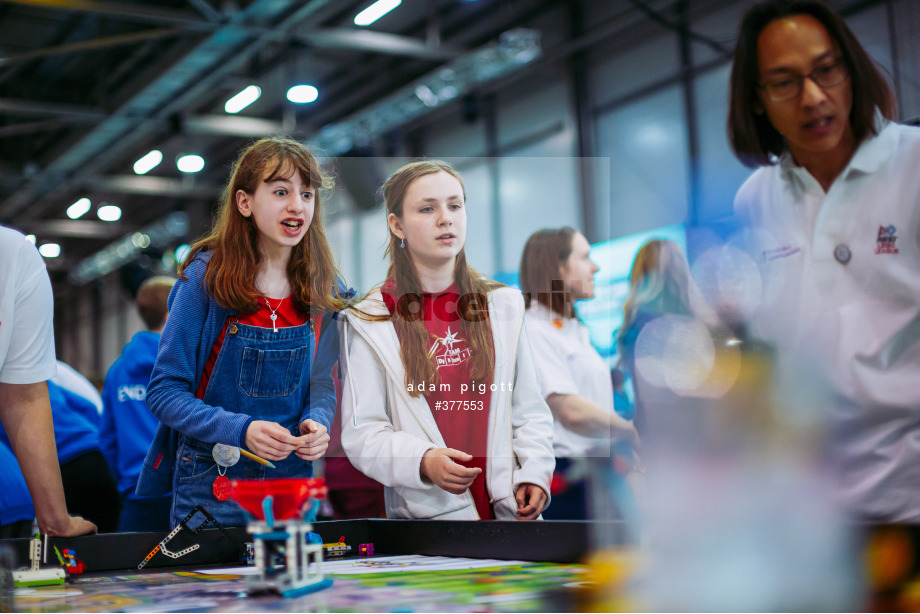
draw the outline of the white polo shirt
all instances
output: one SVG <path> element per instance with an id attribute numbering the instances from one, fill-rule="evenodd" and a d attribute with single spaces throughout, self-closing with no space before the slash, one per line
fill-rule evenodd
<path id="1" fill-rule="evenodd" d="M 53 323 L 53 297 L 50 283 L 43 259 L 34 246 L 20 233 L 8 228 L 0 227 L 0 383 L 25 384 L 48 380 L 56 374 Z"/>
<path id="2" fill-rule="evenodd" d="M 593 402 L 609 413 L 614 413 L 613 390 L 609 367 L 591 344 L 587 328 L 576 318 L 562 318 L 535 300 L 525 314 L 525 324 L 534 356 L 534 361 L 542 396 L 546 398 L 551 394 L 568 394 L 581 396 Z M 554 420 L 554 432 L 553 443 L 555 456 L 559 458 L 584 457 L 592 448 L 594 454 L 609 455 L 609 439 L 605 433 L 596 437 L 587 437 L 564 428 L 558 420 Z M 600 444 L 605 444 L 601 450 L 596 449 Z"/>
<path id="3" fill-rule="evenodd" d="M 831 444 L 841 474 L 840 497 L 848 509 L 866 516 L 891 521 L 920 521 L 920 129 L 887 123 L 877 136 L 865 140 L 826 193 L 806 169 L 796 166 L 787 153 L 776 166 L 758 169 L 739 190 L 735 203 L 736 212 L 755 228 L 754 250 L 764 281 L 764 300 L 752 323 L 752 333 L 777 345 L 780 361 L 800 361 L 825 381 L 834 400 L 831 414 L 835 428 Z"/>

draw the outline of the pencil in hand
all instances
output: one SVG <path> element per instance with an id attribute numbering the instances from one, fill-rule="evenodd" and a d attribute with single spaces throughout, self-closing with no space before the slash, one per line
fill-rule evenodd
<path id="1" fill-rule="evenodd" d="M 267 460 L 257 455 L 242 448 L 240 448 L 240 454 L 260 464 L 268 467 L 272 469 L 276 468 L 274 464 Z"/>

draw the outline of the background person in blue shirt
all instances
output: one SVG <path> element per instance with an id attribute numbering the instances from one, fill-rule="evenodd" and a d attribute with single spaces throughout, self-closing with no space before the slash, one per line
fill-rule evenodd
<path id="1" fill-rule="evenodd" d="M 146 404 L 147 387 L 156 359 L 161 333 L 168 314 L 167 300 L 176 279 L 157 275 L 146 280 L 139 287 L 135 303 L 147 330 L 137 332 L 125 346 L 121 355 L 108 370 L 103 389 L 104 410 L 100 432 L 100 440 L 103 452 L 116 479 L 123 505 L 118 525 L 119 532 L 157 531 L 169 529 L 170 496 L 142 497 L 134 492 L 147 451 L 153 439 L 159 422 L 151 413 Z"/>
<path id="2" fill-rule="evenodd" d="M 102 453 L 99 433 L 100 417 L 94 402 L 49 380 L 48 391 L 52 412 L 55 439 L 67 507 L 72 512 L 80 515 L 96 524 L 100 533 L 116 532 L 121 505 L 114 477 Z"/>
<path id="3" fill-rule="evenodd" d="M 32 530 L 32 523 L 35 516 L 35 512 L 31 497 L 16 458 L 5 439 L 5 433 L 4 438 L 0 438 L 0 465 L 3 469 L 0 473 L 0 539 L 30 537 Z"/>

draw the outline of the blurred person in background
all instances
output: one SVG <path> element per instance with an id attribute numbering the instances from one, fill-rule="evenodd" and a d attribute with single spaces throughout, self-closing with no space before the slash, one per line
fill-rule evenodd
<path id="1" fill-rule="evenodd" d="M 618 342 L 621 363 L 631 372 L 637 416 L 642 418 L 643 456 L 649 467 L 642 491 L 642 528 L 646 536 L 642 577 L 635 582 L 637 602 L 649 611 L 733 609 L 739 611 L 757 609 L 806 611 L 854 609 L 861 589 L 848 533 L 827 495 L 826 479 L 815 459 L 821 444 L 810 421 L 796 412 L 801 405 L 773 393 L 772 353 L 760 342 L 746 338 L 730 295 L 705 294 L 696 281 L 706 281 L 705 254 L 695 261 L 694 277 L 681 247 L 672 241 L 651 240 L 640 248 L 633 263 Z"/>
<path id="2" fill-rule="evenodd" d="M 15 456 L 5 439 L 0 437 L 0 487 L 0 539 L 19 538 L 27 538 L 31 536 L 35 514 L 34 506 L 21 470 Z"/>
<path id="3" fill-rule="evenodd" d="M 3 436 L 17 457 L 34 505 L 38 527 L 41 532 L 53 536 L 76 536 L 96 531 L 96 526 L 85 519 L 68 514 L 56 451 L 51 407 L 46 381 L 56 374 L 53 329 L 53 298 L 50 281 L 42 259 L 37 250 L 21 233 L 0 226 L 0 418 Z"/>
<path id="4" fill-rule="evenodd" d="M 100 416 L 103 411 L 103 403 L 100 392 L 101 385 L 98 386 L 72 366 L 61 360 L 57 360 L 58 369 L 57 373 L 50 381 L 55 384 L 72 392 L 92 402 Z"/>
<path id="5" fill-rule="evenodd" d="M 842 505 L 859 520 L 874 522 L 917 522 L 920 516 L 920 291 L 920 129 L 895 124 L 895 98 L 884 77 L 841 17 L 821 1 L 771 1 L 750 7 L 741 24 L 731 72 L 728 135 L 736 155 L 749 166 L 760 167 L 737 192 L 734 210 L 752 229 L 750 246 L 764 282 L 762 306 L 751 322 L 751 332 L 776 346 L 780 367 L 792 374 L 804 368 L 830 392 L 830 453 L 838 479 L 836 491 Z"/>
<path id="6" fill-rule="evenodd" d="M 109 533 L 117 531 L 121 503 L 115 480 L 102 452 L 100 437 L 100 416 L 93 401 L 60 386 L 51 379 L 48 383 L 48 392 L 52 410 L 55 439 L 65 497 L 69 510 L 97 524 L 100 533 Z"/>
<path id="7" fill-rule="evenodd" d="M 119 357 L 108 370 L 103 389 L 104 410 L 100 432 L 103 453 L 116 479 L 123 504 L 117 529 L 122 532 L 156 531 L 169 530 L 169 519 L 171 496 L 145 497 L 136 494 L 135 490 L 144 460 L 159 423 L 146 406 L 146 391 L 156 359 L 160 337 L 168 315 L 167 299 L 175 282 L 174 277 L 156 276 L 147 279 L 139 286 L 135 303 L 146 328 L 134 334 Z"/>
<path id="8" fill-rule="evenodd" d="M 63 361 L 57 360 L 58 373 L 48 381 L 49 397 L 51 402 L 57 448 L 66 500 L 70 510 L 94 522 L 102 533 L 115 532 L 121 504 L 115 488 L 115 480 L 102 454 L 103 447 L 99 435 L 103 408 L 101 396 L 92 382 L 76 369 Z"/>
<path id="9" fill-rule="evenodd" d="M 633 468 L 635 458 L 630 448 L 638 448 L 638 437 L 633 424 L 614 411 L 614 393 L 609 366 L 591 344 L 588 331 L 575 312 L 575 301 L 594 298 L 593 276 L 600 269 L 590 258 L 590 246 L 586 238 L 573 227 L 539 230 L 528 239 L 523 252 L 520 270 L 520 283 L 526 304 L 525 323 L 532 347 L 541 391 L 554 416 L 553 448 L 556 458 L 554 504 L 545 514 L 546 519 L 588 519 L 586 480 L 572 475 L 574 460 L 591 456 L 609 456 L 611 441 L 623 442 L 624 447 L 614 448 L 613 453 L 627 460 L 621 470 L 625 472 Z"/>
<path id="10" fill-rule="evenodd" d="M 637 370 L 636 359 L 636 345 L 639 334 L 645 326 L 657 318 L 667 314 L 693 317 L 693 311 L 689 297 L 690 273 L 686 258 L 678 244 L 668 240 L 654 239 L 644 244 L 638 251 L 633 263 L 629 278 L 629 291 L 623 307 L 623 322 L 617 334 L 617 343 L 620 366 L 630 375 L 633 385 L 633 401 L 635 409 L 635 423 L 643 437 L 647 435 L 647 410 L 643 397 L 649 387 Z"/>

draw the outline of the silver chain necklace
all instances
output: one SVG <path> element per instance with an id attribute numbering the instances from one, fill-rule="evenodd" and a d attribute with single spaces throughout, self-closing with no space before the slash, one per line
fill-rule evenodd
<path id="1" fill-rule="evenodd" d="M 266 296 L 265 301 L 268 307 L 271 311 L 270 318 L 272 322 L 273 332 L 275 333 L 278 331 L 276 323 L 277 317 L 276 311 L 281 305 L 283 299 L 280 300 L 277 308 L 272 308 L 272 307 Z"/>

